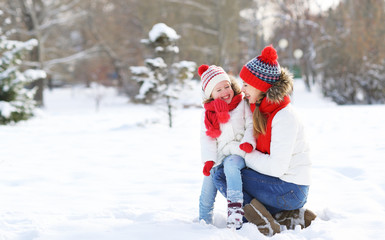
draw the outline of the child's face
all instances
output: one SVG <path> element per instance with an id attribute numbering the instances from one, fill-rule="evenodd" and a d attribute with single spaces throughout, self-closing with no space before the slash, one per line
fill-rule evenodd
<path id="1" fill-rule="evenodd" d="M 232 89 L 231 85 L 228 81 L 224 80 L 224 81 L 219 82 L 214 88 L 211 95 L 214 100 L 216 99 L 220 99 L 224 101 L 228 104 L 232 101 L 232 99 L 234 96 L 234 92 Z"/>
<path id="2" fill-rule="evenodd" d="M 253 103 L 252 104 L 256 103 L 260 101 L 263 95 L 263 92 L 258 89 L 257 89 L 250 85 L 245 82 L 244 83 L 242 87 L 242 91 L 245 95 L 245 98 L 248 99 L 249 103 Z"/>

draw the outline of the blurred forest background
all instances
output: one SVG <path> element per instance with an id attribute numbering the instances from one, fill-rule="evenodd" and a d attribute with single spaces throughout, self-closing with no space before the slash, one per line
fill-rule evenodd
<path id="1" fill-rule="evenodd" d="M 303 78 L 309 91 L 316 87 L 338 104 L 381 104 L 385 102 L 385 0 L 345 0 L 335 1 L 327 8 L 321 7 L 316 0 L 142 0 L 0 0 L 1 14 L 1 34 L 18 41 L 26 41 L 33 38 L 38 40 L 38 46 L 33 49 L 24 63 L 26 67 L 45 70 L 48 78 L 38 80 L 33 84 L 39 87 L 35 98 L 40 105 L 44 105 L 43 89 L 78 84 L 90 86 L 92 82 L 115 87 L 134 101 L 140 87 L 139 83 L 132 78 L 130 67 L 144 65 L 146 58 L 153 57 L 153 52 L 140 40 L 148 38 L 148 33 L 156 23 L 165 23 L 180 35 L 178 42 L 179 51 L 177 59 L 195 62 L 198 66 L 202 64 L 219 65 L 232 74 L 237 75 L 244 64 L 253 57 L 259 55 L 264 46 L 271 44 L 277 49 L 281 66 L 290 68 L 296 76 Z"/>

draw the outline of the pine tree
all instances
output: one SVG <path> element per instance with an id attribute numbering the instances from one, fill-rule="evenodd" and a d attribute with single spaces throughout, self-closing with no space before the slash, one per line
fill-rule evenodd
<path id="1" fill-rule="evenodd" d="M 188 82 L 192 79 L 196 68 L 196 63 L 189 61 L 185 61 L 175 62 L 179 52 L 179 48 L 175 44 L 180 37 L 174 30 L 163 23 L 159 23 L 154 25 L 152 29 L 149 33 L 149 38 L 141 41 L 151 48 L 153 52 L 154 58 L 149 58 L 145 60 L 145 66 L 134 66 L 130 67 L 132 78 L 140 84 L 139 94 L 135 98 L 140 102 L 150 104 L 155 102 L 164 100 L 167 107 L 167 112 L 169 119 L 169 126 L 172 127 L 172 118 L 173 100 L 178 99 L 181 91 L 184 87 L 189 86 Z"/>
<path id="2" fill-rule="evenodd" d="M 22 62 L 22 55 L 31 50 L 37 45 L 37 41 L 34 38 L 25 42 L 9 40 L 3 36 L 0 39 L 0 51 L 1 55 L 0 62 L 0 124 L 5 125 L 3 124 L 15 123 L 22 120 L 26 120 L 32 116 L 36 104 L 33 98 L 36 89 L 26 89 L 26 85 L 37 79 L 46 77 L 45 71 L 29 69 L 22 72 L 21 73 L 20 66 Z"/>

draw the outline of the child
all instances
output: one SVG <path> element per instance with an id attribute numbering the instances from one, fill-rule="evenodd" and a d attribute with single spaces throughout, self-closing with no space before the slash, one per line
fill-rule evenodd
<path id="1" fill-rule="evenodd" d="M 218 167 L 223 165 L 226 178 L 227 189 L 218 189 L 227 197 L 228 205 L 228 212 L 227 227 L 239 229 L 242 225 L 242 218 L 244 213 L 242 208 L 243 202 L 241 171 L 245 166 L 245 152 L 250 152 L 255 148 L 256 144 L 253 134 L 253 127 L 251 110 L 243 99 L 240 89 L 234 78 L 231 80 L 224 70 L 220 67 L 216 66 L 201 65 L 198 70 L 202 80 L 203 102 L 205 110 L 202 118 L 201 131 L 201 146 L 202 160 L 204 164 L 203 172 L 205 176 L 203 182 L 200 198 L 199 209 L 199 220 L 204 220 L 207 224 L 212 224 L 213 220 L 213 209 L 217 190 L 209 173 L 214 172 Z"/>

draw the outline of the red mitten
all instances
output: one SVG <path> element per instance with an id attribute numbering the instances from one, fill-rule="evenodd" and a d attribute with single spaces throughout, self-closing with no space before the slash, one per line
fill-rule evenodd
<path id="1" fill-rule="evenodd" d="M 253 148 L 253 147 L 250 143 L 246 142 L 244 143 L 243 143 L 239 145 L 240 149 L 246 152 L 247 153 L 248 153 L 252 152 Z"/>
<path id="2" fill-rule="evenodd" d="M 206 161 L 203 169 L 203 174 L 206 176 L 210 176 L 210 171 L 212 168 L 214 164 L 214 162 L 212 161 Z"/>

